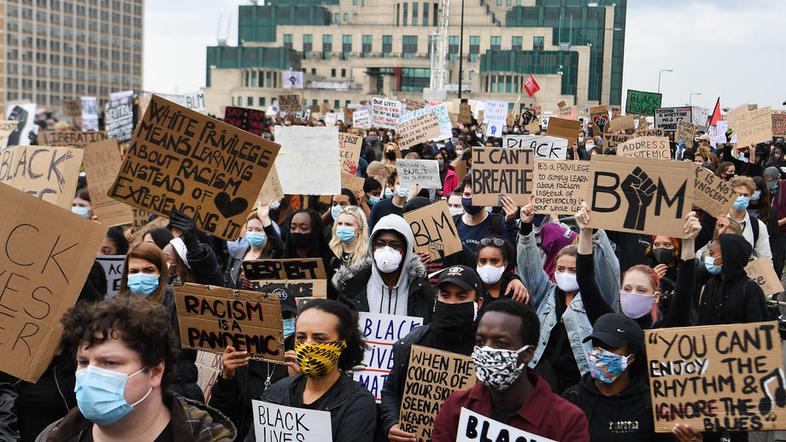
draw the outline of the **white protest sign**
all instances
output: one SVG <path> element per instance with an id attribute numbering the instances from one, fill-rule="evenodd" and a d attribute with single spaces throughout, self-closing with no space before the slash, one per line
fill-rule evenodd
<path id="1" fill-rule="evenodd" d="M 331 113 L 327 113 L 324 117 L 325 125 L 328 126 L 335 126 L 336 123 L 338 119 L 338 114 L 337 114 L 333 112 L 329 112 Z"/>
<path id="2" fill-rule="evenodd" d="M 401 186 L 407 188 L 412 189 L 415 185 L 419 185 L 421 189 L 441 189 L 442 185 L 440 178 L 438 161 L 434 160 L 404 160 L 400 159 L 396 161 L 396 166 Z"/>
<path id="3" fill-rule="evenodd" d="M 264 442 L 282 441 L 313 442 L 332 442 L 332 432 L 330 412 L 325 411 L 304 409 L 273 404 L 252 399 L 254 430 L 257 441 Z"/>
<path id="4" fill-rule="evenodd" d="M 341 185 L 341 175 L 338 133 L 338 129 L 335 125 L 331 127 L 275 126 L 275 139 L 281 146 L 276 162 L 276 167 L 284 194 L 307 195 L 332 195 L 340 193 Z"/>
<path id="5" fill-rule="evenodd" d="M 357 109 L 353 114 L 353 119 L 352 124 L 354 128 L 365 129 L 371 128 L 371 113 L 369 109 Z"/>
<path id="6" fill-rule="evenodd" d="M 282 74 L 281 83 L 284 89 L 303 89 L 304 85 L 304 76 L 302 71 L 283 71 Z"/>
<path id="7" fill-rule="evenodd" d="M 197 92 L 187 93 L 182 95 L 154 94 L 165 99 L 173 102 L 194 111 L 202 113 L 206 113 L 205 98 L 204 93 L 200 91 L 195 91 Z"/>
<path id="8" fill-rule="evenodd" d="M 567 156 L 568 142 L 565 138 L 549 136 L 525 135 L 504 135 L 502 147 L 506 148 L 521 149 L 532 149 L 534 154 L 535 159 L 550 160 L 566 160 Z"/>
<path id="9" fill-rule="evenodd" d="M 371 98 L 372 126 L 380 128 L 395 129 L 395 128 L 399 122 L 402 111 L 402 103 L 398 101 L 382 98 Z"/>
<path id="10" fill-rule="evenodd" d="M 382 388 L 393 365 L 393 344 L 408 335 L 411 330 L 423 324 L 423 319 L 418 317 L 382 314 L 365 312 L 358 312 L 358 320 L 359 328 L 368 347 L 364 355 L 363 370 L 353 370 L 353 379 L 362 384 L 375 396 L 376 402 L 380 402 Z"/>
<path id="11" fill-rule="evenodd" d="M 502 135 L 503 127 L 507 119 L 507 114 L 508 108 L 506 102 L 498 101 L 485 101 L 484 122 L 486 125 L 486 130 L 485 135 L 488 137 L 501 137 Z"/>
<path id="12" fill-rule="evenodd" d="M 99 127 L 99 121 L 97 108 L 98 104 L 97 97 L 91 96 L 80 97 L 81 105 L 82 131 L 97 131 Z"/>
<path id="13" fill-rule="evenodd" d="M 469 410 L 469 409 L 462 407 L 456 437 L 456 442 L 475 442 L 498 441 L 533 442 L 556 442 L 554 440 L 536 435 L 499 422 Z"/>
<path id="14" fill-rule="evenodd" d="M 120 288 L 120 287 L 125 259 L 125 255 L 98 255 L 96 259 L 103 269 L 106 279 L 107 284 L 106 291 L 106 295 L 108 298 L 116 295 Z"/>
<path id="15" fill-rule="evenodd" d="M 105 106 L 104 114 L 105 116 L 105 127 L 108 138 L 115 138 L 119 142 L 126 142 L 131 140 L 133 129 L 133 114 L 134 104 L 132 95 L 109 101 Z"/>
<path id="16" fill-rule="evenodd" d="M 222 355 L 205 351 L 197 351 L 197 355 L 195 363 L 198 371 L 198 375 L 197 384 L 202 391 L 206 402 L 209 402 L 212 393 L 212 389 L 222 371 Z"/>

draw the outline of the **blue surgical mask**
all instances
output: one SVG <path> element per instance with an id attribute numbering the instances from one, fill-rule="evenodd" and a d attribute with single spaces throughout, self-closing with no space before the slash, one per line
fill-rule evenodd
<path id="1" fill-rule="evenodd" d="M 337 220 L 337 219 L 343 208 L 343 206 L 337 204 L 331 207 L 331 215 L 333 220 Z"/>
<path id="2" fill-rule="evenodd" d="M 704 264 L 706 269 L 709 273 L 713 275 L 717 275 L 721 273 L 722 266 L 715 265 L 715 258 L 711 257 L 712 256 L 708 256 L 704 258 Z"/>
<path id="3" fill-rule="evenodd" d="M 79 206 L 72 206 L 71 211 L 75 214 L 85 218 L 90 219 L 89 210 L 87 207 Z"/>
<path id="4" fill-rule="evenodd" d="M 283 329 L 284 337 L 286 338 L 294 334 L 295 332 L 295 318 L 286 318 L 288 319 L 283 319 Z"/>
<path id="5" fill-rule="evenodd" d="M 778 188 L 778 184 L 775 180 L 774 182 L 768 183 L 768 187 L 771 192 L 775 192 Z"/>
<path id="6" fill-rule="evenodd" d="M 751 201 L 759 201 L 760 199 L 761 193 L 760 191 L 756 191 L 751 197 Z"/>
<path id="7" fill-rule="evenodd" d="M 124 396 L 126 386 L 128 379 L 143 371 L 143 368 L 130 375 L 89 365 L 86 369 L 76 371 L 75 380 L 75 391 L 78 407 L 83 416 L 90 421 L 100 426 L 110 425 L 118 421 L 131 412 L 134 407 L 146 399 L 152 391 L 152 386 L 144 396 L 132 404 L 128 404 Z"/>
<path id="8" fill-rule="evenodd" d="M 266 244 L 267 240 L 267 236 L 262 232 L 252 231 L 248 231 L 245 236 L 246 239 L 250 246 L 254 248 L 263 248 Z"/>
<path id="9" fill-rule="evenodd" d="M 409 193 L 409 189 L 405 187 L 399 185 L 395 187 L 395 189 L 396 195 L 400 198 L 405 198 L 407 197 Z"/>
<path id="10" fill-rule="evenodd" d="M 355 238 L 355 228 L 348 226 L 338 226 L 336 230 L 336 237 L 342 241 L 343 243 L 347 243 L 351 241 Z"/>
<path id="11" fill-rule="evenodd" d="M 600 382 L 606 384 L 612 384 L 624 371 L 628 367 L 629 356 L 622 356 L 598 347 L 596 347 L 588 353 L 591 377 Z"/>
<path id="12" fill-rule="evenodd" d="M 750 201 L 749 198 L 742 196 L 738 196 L 733 205 L 733 208 L 738 211 L 746 210 L 748 206 Z"/>
<path id="13" fill-rule="evenodd" d="M 159 286 L 159 275 L 155 274 L 136 273 L 128 275 L 128 279 L 127 283 L 128 287 L 133 294 L 143 296 L 149 296 L 157 290 Z"/>
<path id="14" fill-rule="evenodd" d="M 368 197 L 368 204 L 372 207 L 380 201 L 380 198 L 372 195 Z"/>
<path id="15" fill-rule="evenodd" d="M 389 199 L 393 197 L 393 193 L 392 189 L 388 188 L 385 188 L 384 194 L 386 199 Z"/>

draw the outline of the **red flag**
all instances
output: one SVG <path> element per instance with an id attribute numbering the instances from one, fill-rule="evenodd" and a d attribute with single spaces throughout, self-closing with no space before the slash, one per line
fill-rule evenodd
<path id="1" fill-rule="evenodd" d="M 709 125 L 712 126 L 716 126 L 717 122 L 721 120 L 721 111 L 719 102 L 720 98 L 718 97 L 717 101 L 712 114 L 709 118 Z"/>
<path id="2" fill-rule="evenodd" d="M 530 74 L 526 82 L 525 81 L 524 87 L 529 96 L 532 97 L 536 92 L 540 90 L 540 88 L 534 77 Z"/>

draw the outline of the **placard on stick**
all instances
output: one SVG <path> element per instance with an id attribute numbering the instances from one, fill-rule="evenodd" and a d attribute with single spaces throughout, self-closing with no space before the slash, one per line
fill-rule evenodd
<path id="1" fill-rule="evenodd" d="M 529 196 L 533 191 L 532 177 L 533 179 L 534 160 L 533 149 L 478 148 L 473 148 L 472 154 L 473 164 L 471 171 L 472 177 L 472 205 L 485 206 L 494 206 L 499 205 L 499 197 L 504 194 L 513 200 L 514 204 L 523 205 L 529 203 Z"/>
<path id="2" fill-rule="evenodd" d="M 283 324 L 279 297 L 273 293 L 227 289 L 220 287 L 187 283 L 174 289 L 182 347 L 200 349 L 214 353 L 222 353 L 229 344 L 239 351 L 247 351 L 252 358 L 276 362 L 284 362 Z"/>
<path id="3" fill-rule="evenodd" d="M 786 429 L 786 409 L 782 400 L 785 381 L 783 370 L 783 352 L 776 322 L 755 323 L 657 329 L 644 331 L 655 428 L 656 432 L 671 432 L 675 424 L 690 425 L 700 431 L 716 432 L 722 429 L 745 432 Z"/>
<path id="4" fill-rule="evenodd" d="M 116 178 L 121 164 L 118 142 L 114 139 L 87 144 L 84 149 L 83 165 L 87 174 L 87 182 L 94 214 L 100 223 L 109 227 L 117 225 L 132 223 L 134 215 L 132 207 L 115 200 L 106 195 Z"/>
<path id="5" fill-rule="evenodd" d="M 399 146 L 403 149 L 413 146 L 420 143 L 424 143 L 440 135 L 441 131 L 440 122 L 436 113 L 432 112 L 428 112 L 417 116 L 408 117 L 409 114 L 402 115 L 401 121 L 396 127 L 396 132 L 399 137 Z"/>
<path id="6" fill-rule="evenodd" d="M 61 343 L 62 327 L 59 322 L 64 312 L 75 303 L 105 235 L 105 227 L 31 196 L 6 184 L 0 184 L 0 207 L 7 208 L 0 220 L 0 239 L 3 245 L 0 255 L 0 281 L 6 293 L 0 301 L 0 371 L 34 384 L 47 368 Z M 68 196 L 73 199 L 73 192 Z"/>
<path id="7" fill-rule="evenodd" d="M 78 180 L 79 169 L 81 165 L 83 156 L 83 149 L 68 147 L 36 146 L 14 146 L 0 152 L 0 182 L 5 183 L 36 197 L 70 211 L 72 204 Z"/>
<path id="8" fill-rule="evenodd" d="M 257 400 L 252 400 L 254 433 L 256 441 L 265 442 L 281 441 L 314 442 L 332 442 L 331 412 L 285 406 Z"/>
<path id="9" fill-rule="evenodd" d="M 462 251 L 462 243 L 445 200 L 441 200 L 435 203 L 404 214 L 405 220 L 409 223 L 415 237 L 415 251 L 429 253 L 432 261 L 439 260 L 458 252 Z"/>
<path id="10" fill-rule="evenodd" d="M 581 207 L 581 203 L 585 194 L 589 179 L 590 161 L 552 161 L 536 160 L 535 165 L 533 183 L 536 198 L 535 207 L 535 212 L 545 214 L 575 214 Z"/>
<path id="11" fill-rule="evenodd" d="M 560 118 L 550 117 L 546 135 L 568 139 L 569 145 L 578 144 L 577 138 L 581 129 L 581 124 L 579 121 L 562 119 Z"/>
<path id="12" fill-rule="evenodd" d="M 153 95 L 147 111 L 137 127 L 116 181 L 109 191 L 109 196 L 121 202 L 167 217 L 177 209 L 193 219 L 198 229 L 227 240 L 236 239 L 247 215 L 259 194 L 268 173 L 280 149 L 278 145 L 227 124 Z"/>
<path id="13" fill-rule="evenodd" d="M 414 434 L 418 440 L 430 440 L 433 423 L 443 402 L 455 391 L 466 390 L 474 386 L 476 380 L 472 358 L 468 356 L 442 351 L 427 347 L 412 344 L 406 377 L 404 392 L 401 405 L 399 426 L 401 430 Z"/>
<path id="14" fill-rule="evenodd" d="M 762 289 L 766 297 L 783 292 L 784 288 L 770 260 L 765 258 L 759 258 L 752 261 L 746 266 L 745 270 L 749 278 L 758 284 Z"/>
<path id="15" fill-rule="evenodd" d="M 728 182 L 720 178 L 704 167 L 697 166 L 694 197 L 694 205 L 704 211 L 711 216 L 715 218 L 728 214 L 737 196 L 733 189 L 728 184 Z"/>
<path id="16" fill-rule="evenodd" d="M 245 276 L 249 280 L 254 282 L 262 292 L 277 293 L 282 289 L 296 297 L 314 297 L 325 298 L 327 294 L 327 280 L 323 261 L 318 258 L 305 258 L 301 259 L 269 259 L 244 261 L 242 265 Z"/>
<path id="17" fill-rule="evenodd" d="M 107 133 L 102 131 L 59 131 L 45 130 L 38 133 L 39 145 L 54 146 L 60 146 L 83 147 L 87 144 L 100 141 L 107 139 Z"/>
<path id="18" fill-rule="evenodd" d="M 626 114 L 632 114 L 650 116 L 654 116 L 655 109 L 660 108 L 662 100 L 662 94 L 657 93 L 633 90 L 627 90 L 626 109 Z"/>
<path id="19" fill-rule="evenodd" d="M 590 180 L 585 199 L 588 203 L 591 214 L 590 227 L 632 233 L 665 235 L 680 238 L 687 237 L 683 228 L 685 216 L 691 211 L 694 199 L 695 175 L 695 165 L 687 162 L 659 160 L 647 160 L 602 155 L 593 157 L 590 163 Z"/>
<path id="20" fill-rule="evenodd" d="M 629 140 L 621 144 L 617 145 L 616 150 L 618 156 L 630 158 L 669 160 L 671 157 L 671 153 L 669 139 L 664 137 L 642 137 Z"/>
<path id="21" fill-rule="evenodd" d="M 422 189 L 442 189 L 442 183 L 440 178 L 438 162 L 435 160 L 410 160 L 398 159 L 396 162 L 396 168 L 401 186 L 411 189 L 418 185 Z"/>

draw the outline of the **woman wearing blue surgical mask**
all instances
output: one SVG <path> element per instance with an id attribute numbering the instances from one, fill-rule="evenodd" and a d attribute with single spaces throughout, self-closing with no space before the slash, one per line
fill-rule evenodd
<path id="1" fill-rule="evenodd" d="M 249 214 L 247 218 L 244 232 L 236 247 L 231 251 L 225 274 L 225 278 L 230 287 L 237 288 L 251 288 L 251 283 L 243 276 L 242 261 L 271 258 L 275 255 L 283 253 L 284 245 L 276 227 L 269 216 L 270 206 L 265 204 Z"/>
<path id="2" fill-rule="evenodd" d="M 72 213 L 76 214 L 83 217 L 87 219 L 92 219 L 94 215 L 93 212 L 91 203 L 90 196 L 86 188 L 83 188 L 78 191 L 75 197 L 72 202 L 72 207 L 71 209 Z"/>
<path id="3" fill-rule="evenodd" d="M 332 228 L 332 238 L 329 244 L 331 250 L 337 259 L 343 264 L 355 265 L 359 264 L 367 257 L 368 249 L 368 228 L 365 215 L 362 210 L 354 206 L 345 206 L 339 214 Z"/>
<path id="4" fill-rule="evenodd" d="M 340 194 L 334 195 L 332 196 L 330 208 L 322 214 L 321 219 L 324 229 L 323 233 L 329 240 L 332 236 L 332 228 L 338 216 L 343 208 L 350 206 L 358 207 L 358 199 L 354 193 L 350 189 L 342 188 Z"/>

